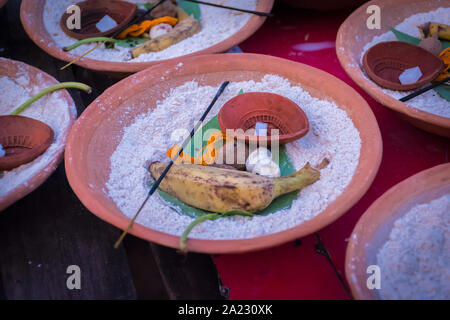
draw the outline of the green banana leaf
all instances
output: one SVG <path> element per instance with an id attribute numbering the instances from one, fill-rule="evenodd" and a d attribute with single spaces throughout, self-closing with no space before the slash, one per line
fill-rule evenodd
<path id="1" fill-rule="evenodd" d="M 397 40 L 415 45 L 417 45 L 420 43 L 421 39 L 413 37 L 408 34 L 404 33 L 393 28 L 390 28 L 390 29 L 394 34 L 396 36 Z"/>
<path id="2" fill-rule="evenodd" d="M 201 10 L 199 4 L 191 2 L 185 1 L 180 0 L 179 2 L 178 0 L 178 6 L 182 8 L 188 15 L 192 16 L 196 19 L 200 21 L 201 19 Z"/>
<path id="3" fill-rule="evenodd" d="M 435 88 L 434 89 L 440 96 L 448 101 L 450 101 L 450 85 L 441 85 Z"/>
<path id="4" fill-rule="evenodd" d="M 139 10 L 145 10 L 145 11 L 150 9 L 154 6 L 153 5 L 152 3 L 137 3 L 137 6 Z"/>
<path id="5" fill-rule="evenodd" d="M 411 36 L 408 34 L 402 32 L 391 27 L 390 29 L 394 34 L 396 37 L 398 41 L 406 42 L 412 44 L 417 45 L 420 43 L 421 39 Z M 443 49 L 450 47 L 450 41 L 442 40 L 440 40 L 440 41 L 442 45 Z"/>
<path id="6" fill-rule="evenodd" d="M 199 6 L 199 4 L 181 0 L 181 1 L 178 2 L 178 6 L 182 8 L 189 15 L 195 16 L 194 17 L 198 20 L 202 19 L 201 18 L 201 10 Z M 148 10 L 153 7 L 153 3 L 138 3 L 137 5 L 139 9 L 144 10 Z"/>

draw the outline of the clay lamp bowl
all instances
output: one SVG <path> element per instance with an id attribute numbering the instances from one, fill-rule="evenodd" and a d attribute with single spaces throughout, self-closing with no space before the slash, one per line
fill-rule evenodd
<path id="1" fill-rule="evenodd" d="M 113 0 L 90 0 L 77 3 L 81 10 L 81 29 L 76 29 L 70 30 L 67 26 L 67 20 L 72 15 L 66 12 L 61 16 L 60 25 L 63 31 L 69 36 L 80 40 L 88 38 L 109 36 L 127 24 L 134 18 L 137 11 L 137 7 L 136 4 L 125 1 Z M 96 24 L 106 15 L 112 18 L 118 24 L 115 27 L 103 32 L 96 27 Z"/>
<path id="2" fill-rule="evenodd" d="M 250 92 L 238 95 L 227 102 L 221 109 L 218 115 L 219 125 L 222 131 L 242 129 L 246 134 L 236 134 L 236 139 L 254 143 L 266 143 L 270 145 L 272 139 L 279 139 L 280 145 L 297 140 L 306 135 L 309 130 L 309 121 L 304 111 L 295 103 L 287 98 L 276 94 L 264 92 Z M 253 130 L 257 122 L 268 123 L 267 136 L 254 136 Z M 279 129 L 279 135 L 271 134 L 272 129 Z"/>
<path id="3" fill-rule="evenodd" d="M 368 266 L 377 264 L 376 255 L 388 239 L 395 221 L 408 212 L 414 206 L 420 204 L 428 203 L 447 194 L 450 194 L 450 164 L 446 163 L 426 170 L 410 177 L 391 188 L 374 202 L 369 208 L 361 217 L 355 227 L 350 238 L 346 252 L 345 271 L 346 277 L 354 297 L 358 299 L 368 300 L 369 299 L 381 299 L 376 289 L 372 290 L 368 289 L 367 282 L 369 275 L 366 270 Z M 386 273 L 391 271 L 381 269 L 381 274 Z M 383 281 L 381 285 L 383 288 Z"/>
<path id="4" fill-rule="evenodd" d="M 389 89 L 401 91 L 405 91 L 418 88 L 433 80 L 443 70 L 444 66 L 442 60 L 425 50 L 415 45 L 404 42 L 396 41 L 390 42 L 382 42 L 375 45 L 367 50 L 363 58 L 363 67 L 369 77 L 380 86 Z M 401 84 L 398 77 L 407 69 L 412 68 L 417 66 L 419 67 L 423 75 L 417 82 L 410 84 Z"/>
<path id="5" fill-rule="evenodd" d="M 3 157 L 0 157 L 0 171 L 8 171 L 30 162 L 38 157 L 45 152 L 52 143 L 54 138 L 54 133 L 51 127 L 40 121 L 31 118 L 15 115 L 9 115 L 5 116 L 0 116 L 0 143 L 6 153 Z"/>

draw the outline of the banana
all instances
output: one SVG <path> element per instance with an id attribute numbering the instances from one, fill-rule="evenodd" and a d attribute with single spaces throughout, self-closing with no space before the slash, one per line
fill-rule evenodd
<path id="1" fill-rule="evenodd" d="M 154 39 L 149 40 L 143 44 L 132 50 L 132 54 L 134 58 L 136 58 L 145 53 L 161 51 L 171 46 L 196 34 L 201 31 L 202 27 L 201 23 L 194 18 L 189 16 L 185 11 L 180 8 L 178 10 L 178 17 L 179 21 L 171 31 Z"/>
<path id="2" fill-rule="evenodd" d="M 276 197 L 293 191 L 300 190 L 320 179 L 320 172 L 308 164 L 299 171 L 289 176 L 276 178 L 270 178 L 246 172 L 221 168 L 191 164 L 174 164 L 160 184 L 160 188 L 165 192 L 190 205 L 210 212 L 223 213 L 238 210 L 252 213 L 256 213 L 268 207 Z M 158 179 L 169 163 L 153 162 L 149 169 L 154 179 Z"/>
<path id="3" fill-rule="evenodd" d="M 444 40 L 450 40 L 450 26 L 445 24 L 441 24 L 433 22 L 428 22 L 418 27 L 422 38 L 432 37 L 435 34 L 437 34 L 438 38 Z"/>

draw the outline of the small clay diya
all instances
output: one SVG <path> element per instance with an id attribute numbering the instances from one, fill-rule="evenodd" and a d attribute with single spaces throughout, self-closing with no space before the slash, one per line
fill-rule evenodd
<path id="1" fill-rule="evenodd" d="M 369 77 L 380 86 L 389 89 L 403 91 L 419 88 L 432 80 L 443 70 L 444 64 L 440 59 L 429 52 L 417 46 L 405 42 L 395 41 L 390 42 L 382 42 L 375 45 L 367 50 L 363 58 L 363 67 Z M 414 67 L 419 67 L 422 73 L 421 77 L 417 82 L 410 84 L 402 84 L 398 78 L 405 70 Z"/>
<path id="2" fill-rule="evenodd" d="M 40 121 L 28 117 L 13 115 L 0 116 L 0 143 L 6 154 L 0 158 L 0 171 L 11 170 L 32 161 L 45 152 L 53 142 L 54 138 L 54 133 L 51 127 Z"/>
<path id="3" fill-rule="evenodd" d="M 188 81 L 200 81 L 203 86 L 216 86 L 226 79 L 234 83 L 244 81 L 261 81 L 262 75 L 269 74 L 276 74 L 292 83 L 307 88 L 311 95 L 322 99 L 325 97 L 333 102 L 350 117 L 361 138 L 361 148 L 357 171 L 341 195 L 319 214 L 308 221 L 279 232 L 258 237 L 232 240 L 189 239 L 189 251 L 213 254 L 241 253 L 273 247 L 306 236 L 324 228 L 347 212 L 367 191 L 376 175 L 381 161 L 382 151 L 382 141 L 377 122 L 367 102 L 351 87 L 330 74 L 310 66 L 285 59 L 264 55 L 244 53 L 240 54 L 214 54 L 179 58 L 172 62 L 160 63 L 120 82 L 105 91 L 87 107 L 72 128 L 66 145 L 65 160 L 67 178 L 73 190 L 87 209 L 101 219 L 123 230 L 128 227 L 130 220 L 103 190 L 110 174 L 111 166 L 110 156 L 120 143 L 124 128 L 132 124 L 139 115 L 157 106 L 171 88 L 175 88 Z M 135 223 L 129 233 L 143 239 L 173 248 L 179 248 L 180 237 Z M 127 115 L 122 112 L 128 104 L 123 101 L 134 101 L 133 107 Z M 106 104 L 110 112 L 98 112 Z M 178 67 L 179 63 L 183 63 L 183 68 Z"/>
<path id="4" fill-rule="evenodd" d="M 267 136 L 243 135 L 236 135 L 236 139 L 244 139 L 248 142 L 265 142 L 269 145 L 274 134 L 271 132 L 274 128 L 279 130 L 279 144 L 285 144 L 301 138 L 307 134 L 309 130 L 309 121 L 304 111 L 295 103 L 287 98 L 277 94 L 262 92 L 249 92 L 237 96 L 227 102 L 221 109 L 218 116 L 219 126 L 224 133 L 228 129 L 243 129 L 246 133 L 250 129 L 254 129 L 257 123 L 268 123 Z"/>
<path id="5" fill-rule="evenodd" d="M 88 38 L 109 36 L 130 22 L 135 17 L 137 10 L 136 4 L 125 1 L 113 0 L 90 0 L 76 3 L 81 9 L 81 29 L 76 29 L 70 30 L 67 25 L 67 20 L 72 15 L 66 12 L 61 16 L 60 25 L 63 31 L 69 36 L 80 40 Z M 106 16 L 108 16 L 114 20 L 117 24 L 116 26 L 108 30 L 102 32 L 97 28 L 96 24 Z"/>

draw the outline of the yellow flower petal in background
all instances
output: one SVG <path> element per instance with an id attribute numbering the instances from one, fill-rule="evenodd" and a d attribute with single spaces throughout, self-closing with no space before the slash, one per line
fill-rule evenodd
<path id="1" fill-rule="evenodd" d="M 444 70 L 432 81 L 440 81 L 450 76 L 450 47 L 446 49 L 445 49 L 439 54 L 439 58 L 443 61 L 445 68 L 444 66 Z"/>
<path id="2" fill-rule="evenodd" d="M 118 39 L 124 39 L 128 36 L 137 37 L 148 31 L 153 27 L 162 23 L 164 23 L 168 24 L 172 26 L 176 25 L 178 23 L 178 19 L 173 17 L 167 16 L 159 18 L 152 20 L 146 20 L 142 21 L 139 25 L 137 24 L 132 25 L 127 28 L 121 33 L 119 34 Z"/>

